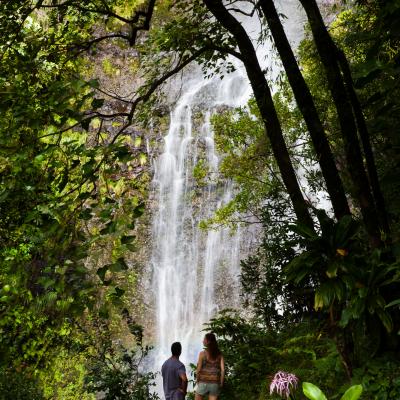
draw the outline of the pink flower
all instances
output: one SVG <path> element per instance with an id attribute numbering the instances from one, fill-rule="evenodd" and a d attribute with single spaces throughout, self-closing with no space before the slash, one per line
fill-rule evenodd
<path id="1" fill-rule="evenodd" d="M 287 400 L 290 395 L 291 389 L 296 389 L 299 381 L 297 377 L 293 374 L 282 371 L 278 371 L 275 375 L 270 385 L 270 394 L 275 392 L 282 397 L 286 397 Z"/>

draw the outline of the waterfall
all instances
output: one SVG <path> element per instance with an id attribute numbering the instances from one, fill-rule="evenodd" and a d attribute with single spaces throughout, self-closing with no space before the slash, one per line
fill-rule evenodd
<path id="1" fill-rule="evenodd" d="M 212 216 L 215 210 L 232 199 L 233 195 L 232 183 L 221 180 L 218 174 L 219 157 L 216 152 L 210 118 L 216 107 L 222 105 L 237 106 L 245 104 L 249 96 L 249 86 L 240 69 L 222 80 L 218 77 L 205 80 L 200 69 L 190 72 L 191 79 L 186 83 L 183 92 L 170 116 L 170 124 L 162 153 L 155 161 L 153 184 L 156 208 L 153 223 L 153 249 L 152 253 L 153 289 L 155 295 L 157 355 L 156 359 L 160 362 L 170 356 L 170 344 L 175 341 L 181 341 L 183 348 L 182 361 L 187 363 L 196 361 L 197 353 L 201 348 L 202 327 L 221 307 L 238 306 L 238 281 L 240 257 L 243 246 L 240 228 L 234 233 L 227 228 L 205 231 L 199 229 L 199 222 Z M 201 159 L 211 176 L 203 187 L 197 187 L 193 175 L 193 169 Z M 219 300 L 216 288 L 217 284 L 232 289 L 230 299 Z"/>

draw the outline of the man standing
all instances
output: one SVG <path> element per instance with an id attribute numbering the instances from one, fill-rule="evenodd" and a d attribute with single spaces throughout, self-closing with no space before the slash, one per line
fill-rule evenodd
<path id="1" fill-rule="evenodd" d="M 186 395 L 188 382 L 185 367 L 183 363 L 178 360 L 180 356 L 182 351 L 182 345 L 178 342 L 174 342 L 171 347 L 172 356 L 167 360 L 166 360 L 162 366 L 163 387 L 166 400 L 184 400 Z"/>

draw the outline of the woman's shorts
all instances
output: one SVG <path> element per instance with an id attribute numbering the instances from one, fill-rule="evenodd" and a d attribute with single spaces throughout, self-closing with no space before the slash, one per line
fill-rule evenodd
<path id="1" fill-rule="evenodd" d="M 217 383 L 210 383 L 200 382 L 197 384 L 196 393 L 202 396 L 209 395 L 216 396 L 219 394 L 220 390 L 220 385 Z"/>

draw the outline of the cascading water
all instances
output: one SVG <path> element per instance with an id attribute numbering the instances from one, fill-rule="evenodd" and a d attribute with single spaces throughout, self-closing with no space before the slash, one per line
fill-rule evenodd
<path id="1" fill-rule="evenodd" d="M 199 230 L 199 222 L 212 216 L 215 210 L 233 198 L 232 185 L 228 182 L 221 182 L 218 176 L 218 168 L 219 160 L 215 150 L 213 133 L 210 122 L 210 116 L 217 105 L 239 106 L 245 103 L 249 95 L 248 85 L 240 70 L 223 80 L 217 78 L 206 80 L 198 69 L 192 76 L 170 117 L 170 127 L 165 139 L 164 150 L 155 162 L 155 172 L 153 183 L 156 192 L 155 201 L 157 208 L 153 222 L 153 249 L 152 258 L 154 291 L 156 298 L 157 354 L 155 358 L 160 362 L 169 356 L 171 342 L 180 341 L 183 346 L 182 360 L 186 363 L 195 362 L 196 353 L 201 347 L 201 332 L 203 324 L 213 316 L 220 306 L 216 292 L 216 286 L 220 283 L 223 275 L 224 285 L 232 289 L 232 295 L 228 302 L 224 300 L 224 306 L 235 306 L 238 300 L 239 256 L 241 252 L 241 230 L 232 233 L 228 228 L 206 231 Z M 193 169 L 201 159 L 212 177 L 204 187 L 198 188 L 193 177 Z"/>

